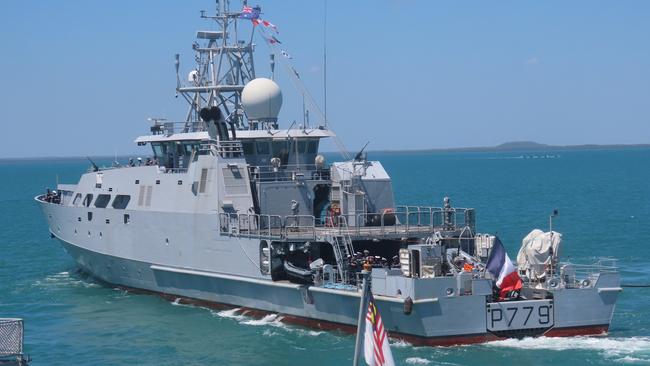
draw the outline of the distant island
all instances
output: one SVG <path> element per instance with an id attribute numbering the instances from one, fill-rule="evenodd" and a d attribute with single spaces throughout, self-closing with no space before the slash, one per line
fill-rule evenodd
<path id="1" fill-rule="evenodd" d="M 633 149 L 646 149 L 650 148 L 650 144 L 611 144 L 555 145 L 544 144 L 531 141 L 513 141 L 490 147 L 470 147 L 448 148 L 410 149 L 368 149 L 374 153 L 390 153 L 394 154 L 420 152 L 516 152 L 539 153 L 568 151 L 591 150 Z M 8 158 L 0 157 L 0 161 L 42 160 L 82 159 L 86 160 L 86 156 L 51 156 L 49 157 L 12 157 Z M 138 155 L 135 151 L 132 155 L 126 155 L 122 154 L 118 156 L 90 155 L 92 159 L 113 161 L 116 157 L 119 160 L 124 160 L 130 157 L 145 156 L 149 154 Z M 321 151 L 321 153 L 330 154 L 336 153 L 334 151 Z"/>
<path id="2" fill-rule="evenodd" d="M 601 145 L 597 144 L 569 145 L 551 145 L 530 141 L 512 141 L 489 147 L 471 147 L 449 148 L 438 148 L 422 149 L 402 150 L 404 149 L 388 150 L 384 149 L 372 151 L 377 152 L 413 152 L 417 151 L 422 152 L 512 152 L 520 151 L 533 152 L 564 151 L 587 150 L 594 150 L 625 149 L 650 148 L 650 144 L 606 144 Z"/>

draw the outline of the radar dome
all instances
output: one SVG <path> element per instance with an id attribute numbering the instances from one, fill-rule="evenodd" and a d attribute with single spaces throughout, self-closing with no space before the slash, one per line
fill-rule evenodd
<path id="1" fill-rule="evenodd" d="M 279 86 L 273 80 L 266 78 L 256 78 L 247 83 L 244 88 L 241 95 L 243 105 L 247 118 L 253 120 L 276 120 L 282 104 L 282 94 Z"/>

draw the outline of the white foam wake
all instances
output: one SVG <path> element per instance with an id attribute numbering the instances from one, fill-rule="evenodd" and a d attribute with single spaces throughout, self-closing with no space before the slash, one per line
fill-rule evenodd
<path id="1" fill-rule="evenodd" d="M 100 285 L 96 283 L 87 281 L 83 279 L 76 276 L 72 275 L 67 271 L 63 271 L 58 273 L 46 276 L 43 280 L 38 280 L 34 282 L 32 286 L 39 287 L 48 287 L 52 288 L 61 287 L 75 287 L 79 286 L 87 288 L 100 287 Z"/>
<path id="2" fill-rule="evenodd" d="M 213 315 L 225 318 L 234 319 L 239 321 L 245 319 L 245 317 L 242 313 L 242 309 L 240 308 L 234 308 L 232 309 L 225 310 L 221 311 L 217 311 L 211 310 L 210 311 Z"/>
<path id="3" fill-rule="evenodd" d="M 418 357 L 410 357 L 405 360 L 406 363 L 409 364 L 425 365 L 431 363 L 431 361 L 427 359 Z"/>
<path id="4" fill-rule="evenodd" d="M 412 347 L 412 344 L 408 343 L 408 342 L 402 339 L 395 339 L 394 341 L 390 342 L 390 346 L 396 348 L 401 348 Z"/>
<path id="5" fill-rule="evenodd" d="M 259 326 L 267 325 L 279 327 L 286 327 L 282 322 L 281 324 L 282 317 L 277 314 L 269 314 L 260 319 L 254 319 L 250 318 L 239 323 L 248 325 Z"/>
<path id="6" fill-rule="evenodd" d="M 616 361 L 631 362 L 641 362 L 645 363 L 650 362 L 650 337 L 569 337 L 563 338 L 540 337 L 536 338 L 508 339 L 486 343 L 487 346 L 498 347 L 517 348 L 531 350 L 550 350 L 555 351 L 574 350 L 589 350 L 601 352 L 608 357 L 619 359 Z"/>
<path id="7" fill-rule="evenodd" d="M 291 327 L 282 322 L 283 318 L 280 314 L 269 314 L 261 318 L 256 318 L 246 315 L 247 311 L 240 308 L 235 308 L 233 309 L 218 311 L 210 310 L 212 315 L 224 318 L 232 319 L 243 325 L 256 326 L 269 326 L 282 329 L 283 331 L 294 332 L 304 335 L 317 337 L 325 333 L 324 331 L 309 330 Z M 280 335 L 278 333 L 269 331 L 264 331 L 263 335 L 268 336 Z"/>

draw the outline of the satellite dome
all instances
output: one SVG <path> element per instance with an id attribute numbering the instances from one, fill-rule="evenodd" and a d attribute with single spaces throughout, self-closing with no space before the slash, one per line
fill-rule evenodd
<path id="1" fill-rule="evenodd" d="M 256 78 L 246 84 L 241 94 L 242 102 L 246 115 L 251 120 L 276 120 L 282 104 L 282 94 L 279 86 L 273 80 L 266 78 Z"/>

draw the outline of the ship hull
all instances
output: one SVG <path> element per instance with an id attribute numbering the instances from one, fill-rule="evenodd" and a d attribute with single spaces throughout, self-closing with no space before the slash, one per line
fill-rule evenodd
<path id="1" fill-rule="evenodd" d="M 223 275 L 203 273 L 196 271 L 159 266 L 149 263 L 130 260 L 93 252 L 61 240 L 62 245 L 75 261 L 82 271 L 103 282 L 137 293 L 155 294 L 171 301 L 219 309 L 237 308 L 240 313 L 253 317 L 262 317 L 269 314 L 279 314 L 283 322 L 322 330 L 337 330 L 349 333 L 355 333 L 359 297 L 339 294 L 333 291 L 324 293 L 318 292 L 316 288 L 284 283 L 279 284 L 264 280 L 238 279 Z M 476 333 L 460 333 L 455 330 L 460 315 L 448 312 L 439 319 L 449 323 L 443 334 L 433 335 L 426 334 L 427 317 L 418 317 L 428 312 L 416 308 L 408 321 L 403 320 L 397 325 L 395 314 L 403 314 L 403 305 L 377 300 L 378 305 L 385 317 L 391 337 L 416 345 L 437 346 L 447 346 L 482 343 L 507 338 L 486 331 L 485 322 L 478 321 L 466 323 L 475 325 Z M 608 323 L 562 327 L 557 325 L 542 334 L 551 337 L 559 337 L 585 335 L 605 335 L 609 327 Z"/>
<path id="2" fill-rule="evenodd" d="M 60 240 L 64 248 L 83 271 L 103 282 L 128 289 L 160 294 L 166 298 L 213 307 L 234 307 L 255 317 L 270 313 L 279 314 L 285 322 L 316 328 L 354 331 L 357 323 L 360 296 L 358 291 L 302 285 L 283 281 L 273 281 L 253 265 L 260 241 L 220 236 L 210 227 L 214 216 L 185 214 L 168 217 L 163 213 L 131 213 L 133 221 L 128 226 L 121 223 L 113 210 L 95 211 L 95 215 L 106 215 L 90 221 L 84 219 L 89 209 L 63 206 L 40 201 L 53 236 Z M 380 294 L 382 283 L 377 277 L 375 299 L 385 325 L 391 336 L 419 345 L 444 346 L 485 342 L 502 338 L 534 335 L 563 336 L 603 334 L 609 327 L 617 295 L 618 274 L 603 274 L 592 289 L 557 290 L 553 293 L 554 322 L 544 329 L 522 332 L 491 332 L 488 328 L 488 316 L 486 311 L 489 296 L 474 295 L 452 296 L 423 296 L 419 293 L 442 293 L 454 278 L 440 278 L 438 288 L 417 288 L 411 311 L 405 311 L 405 299 Z M 133 235 L 126 231 L 136 224 L 153 226 L 160 228 L 127 243 L 123 242 Z M 176 242 L 193 243 L 182 245 L 193 247 L 195 251 L 181 251 L 181 247 L 173 247 Z M 184 232 L 182 227 L 189 226 L 202 229 L 190 233 Z M 155 262 L 144 258 L 159 258 Z M 168 236 L 170 244 L 165 243 Z"/>

